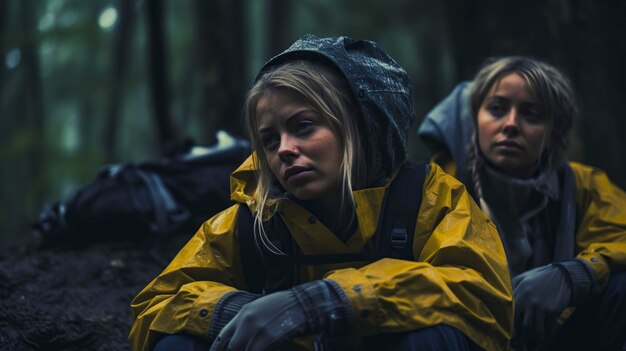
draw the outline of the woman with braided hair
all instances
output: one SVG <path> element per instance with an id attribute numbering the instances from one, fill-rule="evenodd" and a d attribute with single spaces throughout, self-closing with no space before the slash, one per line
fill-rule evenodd
<path id="1" fill-rule="evenodd" d="M 577 115 L 577 107 L 570 83 L 564 75 L 548 64 L 524 57 L 507 57 L 490 61 L 478 73 L 473 81 L 462 83 L 425 118 L 417 133 L 434 152 L 433 161 L 462 181 L 486 214 L 496 223 L 506 250 L 514 291 L 515 311 L 513 347 L 519 350 L 566 349 L 620 350 L 626 337 L 626 201 L 626 193 L 612 183 L 602 170 L 564 160 L 568 134 Z"/>

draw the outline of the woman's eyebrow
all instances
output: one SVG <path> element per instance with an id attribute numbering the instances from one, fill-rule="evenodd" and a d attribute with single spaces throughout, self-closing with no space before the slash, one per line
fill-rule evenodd
<path id="1" fill-rule="evenodd" d="M 532 101 L 528 101 L 520 103 L 521 106 L 532 108 L 540 108 L 540 104 L 538 102 Z"/>
<path id="2" fill-rule="evenodd" d="M 510 99 L 508 97 L 500 95 L 494 94 L 487 97 L 496 100 L 502 100 L 509 101 Z"/>
<path id="3" fill-rule="evenodd" d="M 511 100 L 506 97 L 498 95 L 492 94 L 494 95 L 490 95 L 485 98 L 483 103 L 498 102 L 502 102 L 507 103 Z"/>
<path id="4" fill-rule="evenodd" d="M 311 113 L 317 113 L 314 109 L 308 108 L 301 108 L 303 109 L 299 109 L 290 115 L 285 119 L 285 123 L 289 123 L 300 116 L 304 114 Z M 274 127 L 272 126 L 263 126 L 259 127 L 258 132 L 260 134 L 271 132 Z"/>
<path id="5" fill-rule="evenodd" d="M 272 131 L 273 127 L 269 126 L 264 126 L 266 127 L 260 127 L 258 131 L 259 136 L 260 135 L 270 133 Z"/>
<path id="6" fill-rule="evenodd" d="M 295 119 L 304 114 L 309 113 L 315 113 L 315 110 L 314 110 L 310 108 L 303 108 L 296 111 L 292 114 L 290 115 L 286 118 L 286 122 L 288 123 L 294 119 Z"/>

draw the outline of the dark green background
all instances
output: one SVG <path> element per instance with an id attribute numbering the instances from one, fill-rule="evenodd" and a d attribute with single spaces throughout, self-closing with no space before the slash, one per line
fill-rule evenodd
<path id="1" fill-rule="evenodd" d="M 491 56 L 517 54 L 543 59 L 561 68 L 574 81 L 582 115 L 572 139 L 570 158 L 604 168 L 615 182 L 626 187 L 625 130 L 624 110 L 626 69 L 626 2 L 619 0 L 598 1 L 536 0 L 521 1 L 345 0 L 117 0 L 0 0 L 0 245 L 24 237 L 43 204 L 59 200 L 94 177 L 102 164 L 157 159 L 168 145 L 177 146 L 189 137 L 199 144 L 212 144 L 218 128 L 242 135 L 240 119 L 242 96 L 262 63 L 306 32 L 328 37 L 342 35 L 375 40 L 411 73 L 418 121 L 460 80 L 470 79 L 484 60 Z M 417 138 L 411 141 L 411 157 L 418 160 L 428 156 Z"/>

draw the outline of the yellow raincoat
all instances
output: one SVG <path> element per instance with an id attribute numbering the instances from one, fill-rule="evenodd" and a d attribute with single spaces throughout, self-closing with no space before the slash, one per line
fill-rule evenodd
<path id="1" fill-rule="evenodd" d="M 576 188 L 577 214 L 580 220 L 576 234 L 576 254 L 578 258 L 585 259 L 594 271 L 597 278 L 596 294 L 603 291 L 607 284 L 610 273 L 614 271 L 626 271 L 626 193 L 612 183 L 603 171 L 574 162 L 569 162 L 575 176 Z"/>
<path id="2" fill-rule="evenodd" d="M 611 272 L 626 270 L 626 193 L 611 182 L 604 171 L 575 162 L 568 162 L 574 175 L 576 192 L 576 210 L 578 222 L 575 237 L 575 252 L 576 258 L 584 259 L 593 270 L 596 278 L 594 289 L 594 293 L 600 293 L 605 289 Z M 440 152 L 434 155 L 432 161 L 442 166 L 449 174 L 456 175 L 457 167 L 448 152 Z M 570 312 L 565 314 L 569 317 Z"/>
<path id="3" fill-rule="evenodd" d="M 457 328 L 482 348 L 489 350 L 504 350 L 511 335 L 513 311 L 512 291 L 503 247 L 495 227 L 482 213 L 459 181 L 444 173 L 437 165 L 432 165 L 423 188 L 423 198 L 414 235 L 413 248 L 414 261 L 384 259 L 362 266 L 350 265 L 309 266 L 302 280 L 332 279 L 343 289 L 353 306 L 355 325 L 353 329 L 355 337 L 360 336 L 407 331 L 442 324 Z M 240 207 L 252 203 L 251 192 L 254 188 L 254 172 L 250 157 L 231 177 L 232 198 L 238 203 L 205 222 L 164 271 L 145 288 L 132 302 L 134 322 L 130 335 L 133 350 L 150 350 L 161 334 L 186 333 L 206 338 L 214 309 L 219 299 L 229 291 L 247 288 L 240 261 L 236 232 L 237 215 Z M 283 219 L 295 241 L 304 254 L 357 252 L 370 249 L 387 186 L 354 191 L 357 207 L 358 228 L 345 244 L 318 221 L 310 221 L 311 214 L 291 200 L 281 205 Z"/>

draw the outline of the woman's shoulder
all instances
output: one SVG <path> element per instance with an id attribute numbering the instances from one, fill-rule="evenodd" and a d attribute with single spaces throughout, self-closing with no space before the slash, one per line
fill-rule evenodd
<path id="1" fill-rule="evenodd" d="M 447 149 L 443 149 L 433 154 L 432 158 L 431 158 L 430 162 L 440 167 L 444 172 L 456 177 L 458 170 L 457 164 Z"/>
<path id="2" fill-rule="evenodd" d="M 596 167 L 573 161 L 568 162 L 576 181 L 577 187 L 588 187 L 593 185 L 598 182 L 602 182 L 609 181 L 606 173 L 602 170 Z"/>
<path id="3" fill-rule="evenodd" d="M 215 235 L 224 234 L 232 231 L 236 225 L 240 207 L 247 205 L 240 203 L 236 203 L 231 206 L 227 208 L 216 214 L 203 223 L 201 230 L 206 234 L 211 234 Z"/>
<path id="4" fill-rule="evenodd" d="M 579 196 L 587 194 L 584 198 L 590 198 L 590 196 L 605 201 L 617 201 L 626 203 L 626 193 L 618 186 L 613 183 L 605 172 L 599 168 L 587 165 L 577 162 L 568 162 L 569 165 L 575 178 L 576 190 Z M 596 194 L 593 196 L 590 194 Z"/>
<path id="5" fill-rule="evenodd" d="M 595 167 L 578 162 L 574 161 L 567 161 L 568 165 L 571 167 L 575 174 L 589 174 L 595 171 L 599 171 L 602 172 L 601 170 Z"/>
<path id="6" fill-rule="evenodd" d="M 430 161 L 432 162 L 427 166 L 429 167 L 428 174 L 426 178 L 425 187 L 428 189 L 441 189 L 442 187 L 452 189 L 464 188 L 464 184 L 459 180 L 455 176 L 454 172 L 457 168 L 450 169 L 451 166 L 446 164 L 442 165 L 438 163 Z"/>

